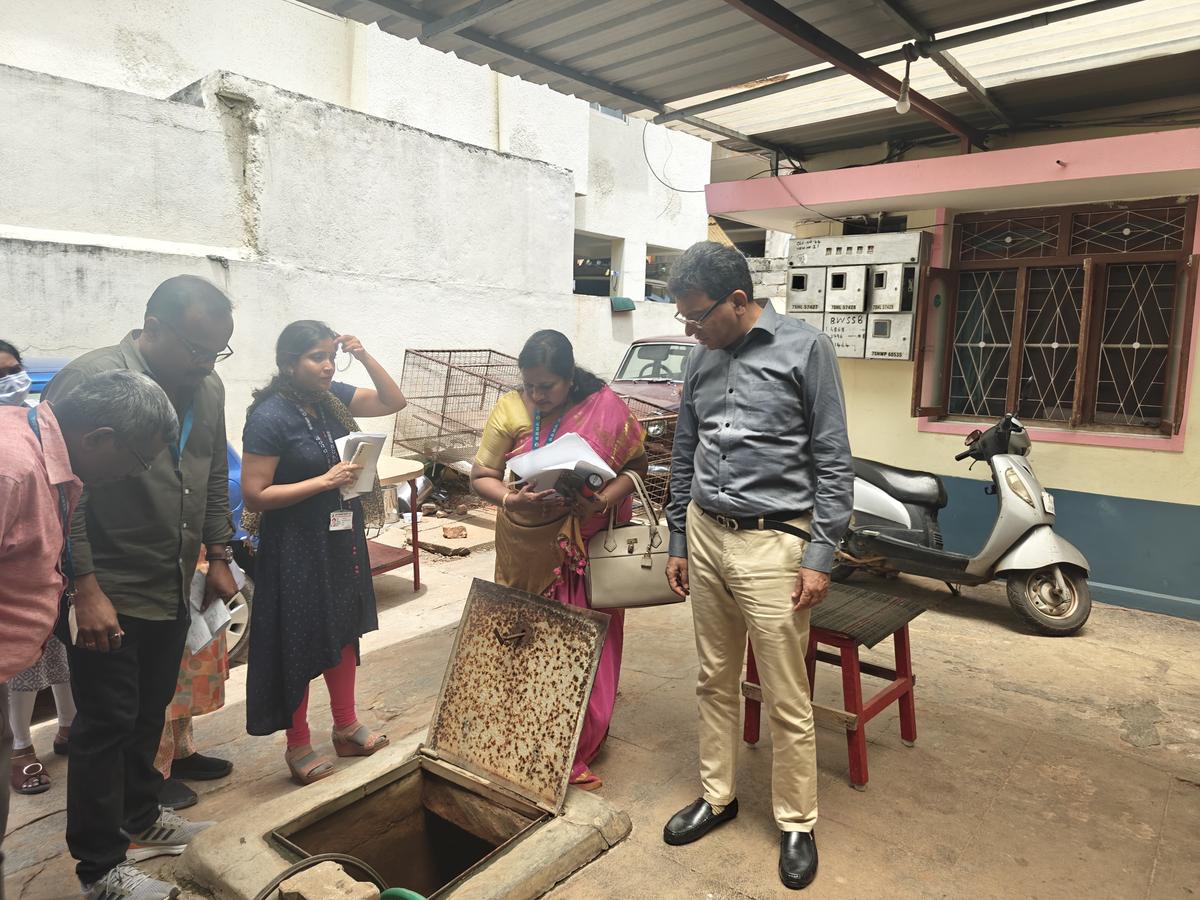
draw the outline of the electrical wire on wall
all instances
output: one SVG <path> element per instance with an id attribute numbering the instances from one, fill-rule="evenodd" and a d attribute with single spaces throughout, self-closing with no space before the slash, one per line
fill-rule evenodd
<path id="1" fill-rule="evenodd" d="M 679 188 L 669 183 L 661 176 L 656 172 L 649 158 L 646 140 L 646 134 L 649 124 L 649 120 L 644 120 L 644 124 L 641 139 L 643 154 L 647 167 L 653 176 L 664 186 L 671 190 L 681 193 L 704 193 L 706 188 L 694 189 L 687 189 Z M 668 131 L 668 146 L 669 150 L 667 158 L 664 162 L 664 175 L 666 171 L 666 164 L 669 160 L 673 151 L 670 146 L 669 129 Z"/>

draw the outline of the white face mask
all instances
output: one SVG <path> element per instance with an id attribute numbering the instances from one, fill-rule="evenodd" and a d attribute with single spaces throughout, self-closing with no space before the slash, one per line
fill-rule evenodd
<path id="1" fill-rule="evenodd" d="M 0 378 L 0 405 L 18 406 L 23 404 L 29 392 L 32 382 L 27 372 L 22 371 Z"/>

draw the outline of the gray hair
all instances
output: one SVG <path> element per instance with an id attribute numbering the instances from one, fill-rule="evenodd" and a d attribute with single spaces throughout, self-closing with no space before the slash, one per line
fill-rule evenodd
<path id="1" fill-rule="evenodd" d="M 714 301 L 720 301 L 736 290 L 743 290 L 748 300 L 754 300 L 753 285 L 747 261 L 743 254 L 736 249 L 713 241 L 704 241 L 693 244 L 676 261 L 672 268 L 667 288 L 673 299 L 688 293 L 701 292 Z"/>
<path id="2" fill-rule="evenodd" d="M 172 404 L 160 386 L 146 375 L 128 370 L 110 370 L 90 376 L 52 405 L 56 418 L 66 427 L 85 428 L 111 427 L 122 440 L 141 445 L 160 440 L 169 445 L 178 441 L 178 417 Z"/>

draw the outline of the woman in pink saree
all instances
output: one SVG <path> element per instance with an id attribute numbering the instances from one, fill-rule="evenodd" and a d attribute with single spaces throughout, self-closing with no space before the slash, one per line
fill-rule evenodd
<path id="1" fill-rule="evenodd" d="M 624 402 L 593 374 L 576 366 L 570 341 L 558 331 L 546 330 L 531 335 L 518 359 L 524 387 L 501 397 L 488 418 L 471 474 L 472 485 L 477 494 L 497 505 L 496 582 L 587 609 L 585 578 L 587 540 L 607 525 L 609 510 L 615 510 L 618 523 L 631 519 L 633 481 L 622 472 L 646 473 L 643 429 Z M 554 491 L 534 492 L 527 485 L 519 490 L 504 480 L 506 461 L 572 432 L 581 436 L 618 475 L 591 498 L 568 501 Z M 620 672 L 623 637 L 623 610 L 606 611 L 611 617 L 571 774 L 571 783 L 589 791 L 603 784 L 589 768 L 606 736 L 614 708 Z"/>

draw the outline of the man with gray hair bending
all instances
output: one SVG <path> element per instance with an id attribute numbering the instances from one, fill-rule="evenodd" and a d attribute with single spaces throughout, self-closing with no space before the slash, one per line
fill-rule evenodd
<path id="1" fill-rule="evenodd" d="M 12 738 L 8 713 L 8 680 L 37 661 L 60 612 L 60 597 L 70 592 L 73 575 L 68 539 L 70 518 L 86 483 L 92 485 L 140 473 L 145 463 L 156 458 L 177 436 L 177 416 L 162 389 L 146 376 L 123 370 L 91 376 L 53 405 L 0 407 L 0 545 L 0 691 L 0 770 L 7 770 Z M 8 814 L 9 779 L 0 780 L 0 840 L 4 833 Z M 3 875 L 0 871 L 0 898 L 3 894 Z"/>
<path id="2" fill-rule="evenodd" d="M 76 572 L 75 609 L 79 640 L 68 648 L 77 713 L 69 746 L 66 838 L 86 900 L 161 900 L 178 895 L 176 887 L 147 877 L 133 863 L 156 856 L 180 853 L 208 823 L 190 822 L 159 801 L 164 779 L 154 764 L 168 707 L 175 693 L 190 619 L 188 599 L 202 544 L 209 562 L 205 592 L 210 603 L 238 592 L 230 569 L 227 543 L 231 538 L 223 383 L 213 367 L 229 355 L 233 323 L 230 299 L 215 284 L 194 275 L 170 277 L 155 289 L 146 306 L 143 328 L 132 331 L 118 345 L 93 351 L 69 364 L 54 379 L 43 396 L 52 403 L 96 371 L 127 370 L 148 374 L 167 395 L 179 418 L 179 436 L 164 455 L 145 461 L 142 470 L 121 482 L 88 489 L 73 517 L 71 543 Z"/>

